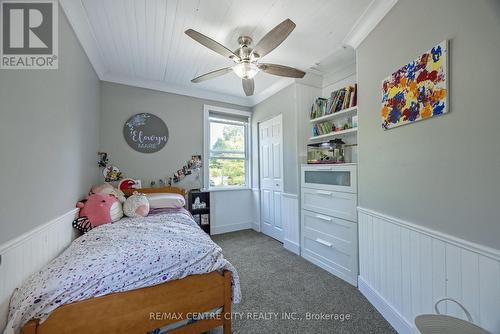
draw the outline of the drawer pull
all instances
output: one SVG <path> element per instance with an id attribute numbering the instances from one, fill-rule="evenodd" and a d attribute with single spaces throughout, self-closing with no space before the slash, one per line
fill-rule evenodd
<path id="1" fill-rule="evenodd" d="M 331 196 L 333 193 L 329 191 L 325 191 L 317 190 L 316 192 L 317 194 L 322 195 Z"/>
<path id="2" fill-rule="evenodd" d="M 330 243 L 322 239 L 318 238 L 317 237 L 316 242 L 317 242 L 324 245 L 328 247 L 332 247 L 333 245 Z"/>
<path id="3" fill-rule="evenodd" d="M 316 218 L 327 221 L 332 221 L 332 218 L 330 217 L 318 214 L 317 213 Z"/>

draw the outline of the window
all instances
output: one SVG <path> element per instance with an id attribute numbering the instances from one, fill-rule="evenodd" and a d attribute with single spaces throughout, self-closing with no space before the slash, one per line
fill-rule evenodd
<path id="1" fill-rule="evenodd" d="M 248 112 L 223 108 L 209 106 L 205 106 L 205 132 L 204 155 L 205 187 L 209 189 L 230 189 L 247 188 L 249 184 L 249 127 L 250 113 Z"/>

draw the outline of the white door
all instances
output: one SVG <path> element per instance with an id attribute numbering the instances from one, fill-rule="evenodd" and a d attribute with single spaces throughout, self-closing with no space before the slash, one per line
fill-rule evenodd
<path id="1" fill-rule="evenodd" d="M 283 174 L 283 146 L 282 123 L 282 116 L 280 115 L 259 124 L 259 143 L 260 187 L 261 217 L 261 231 L 265 234 L 282 242 L 283 240 L 282 210 Z"/>

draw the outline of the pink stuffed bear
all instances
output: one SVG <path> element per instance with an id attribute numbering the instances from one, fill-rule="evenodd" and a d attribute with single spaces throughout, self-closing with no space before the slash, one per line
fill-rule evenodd
<path id="1" fill-rule="evenodd" d="M 88 196 L 86 200 L 77 203 L 77 207 L 80 208 L 79 218 L 73 221 L 73 227 L 83 232 L 86 232 L 97 226 L 109 223 L 120 219 L 123 215 L 122 207 L 120 202 L 115 196 L 108 194 L 93 194 Z"/>

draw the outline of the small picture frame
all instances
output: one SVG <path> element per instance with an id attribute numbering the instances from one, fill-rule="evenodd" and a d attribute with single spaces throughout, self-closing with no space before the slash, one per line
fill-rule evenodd
<path id="1" fill-rule="evenodd" d="M 209 214 L 202 214 L 201 217 L 201 223 L 202 227 L 204 225 L 209 225 Z"/>

